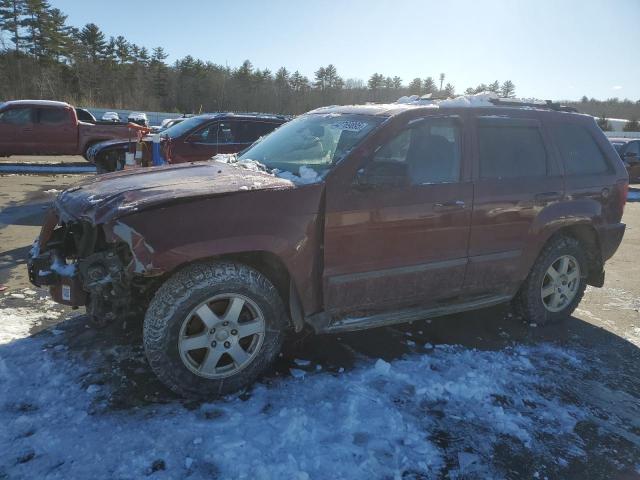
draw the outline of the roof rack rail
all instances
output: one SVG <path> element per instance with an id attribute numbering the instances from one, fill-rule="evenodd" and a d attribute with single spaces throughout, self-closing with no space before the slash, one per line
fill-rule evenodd
<path id="1" fill-rule="evenodd" d="M 497 106 L 524 107 L 538 108 L 566 112 L 579 112 L 576 108 L 559 104 L 550 100 L 541 101 L 525 101 L 520 99 L 499 98 L 495 99 L 489 99 L 490 102 Z"/>

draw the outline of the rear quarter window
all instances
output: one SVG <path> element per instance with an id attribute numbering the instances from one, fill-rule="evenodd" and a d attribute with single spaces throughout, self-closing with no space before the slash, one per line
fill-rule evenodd
<path id="1" fill-rule="evenodd" d="M 587 128 L 580 125 L 568 124 L 556 124 L 551 126 L 551 134 L 553 139 L 559 150 L 565 166 L 565 171 L 567 175 L 590 175 L 607 173 L 611 170 L 610 166 L 603 153 Z"/>
<path id="2" fill-rule="evenodd" d="M 480 172 L 480 177 L 485 179 L 494 178 L 538 177 L 547 175 L 547 156 L 540 130 L 537 126 L 510 125 L 506 123 L 502 125 L 491 124 L 485 125 L 481 122 L 478 129 L 478 137 Z"/>

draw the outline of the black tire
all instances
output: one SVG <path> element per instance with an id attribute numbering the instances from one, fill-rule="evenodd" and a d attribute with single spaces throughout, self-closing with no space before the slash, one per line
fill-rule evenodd
<path id="1" fill-rule="evenodd" d="M 585 292 L 588 273 L 588 262 L 580 243 L 574 238 L 563 236 L 558 236 L 551 239 L 543 248 L 526 279 L 512 303 L 516 314 L 537 325 L 545 325 L 557 323 L 569 317 L 580 302 Z M 575 258 L 578 263 L 580 270 L 579 282 L 575 296 L 562 310 L 555 312 L 548 310 L 543 301 L 541 293 L 542 284 L 545 274 L 551 265 L 559 258 L 565 255 L 569 255 Z"/>
<path id="2" fill-rule="evenodd" d="M 179 395 L 190 397 L 211 398 L 235 392 L 248 386 L 270 365 L 280 351 L 287 326 L 287 318 L 283 303 L 275 287 L 263 274 L 243 264 L 228 262 L 208 262 L 191 265 L 174 274 L 157 291 L 146 312 L 143 329 L 143 338 L 146 355 L 153 370 L 162 382 Z M 183 322 L 196 307 L 217 294 L 237 294 L 248 298 L 254 302 L 262 312 L 265 323 L 264 339 L 256 355 L 246 367 L 231 376 L 221 379 L 204 378 L 195 374 L 182 361 L 178 346 L 178 339 Z"/>

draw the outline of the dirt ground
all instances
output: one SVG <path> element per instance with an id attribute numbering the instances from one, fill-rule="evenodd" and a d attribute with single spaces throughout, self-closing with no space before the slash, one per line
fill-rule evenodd
<path id="1" fill-rule="evenodd" d="M 557 459 L 568 443 L 563 437 L 554 438 L 547 432 L 536 437 L 544 447 L 533 452 L 514 440 L 496 442 L 489 457 L 493 473 L 506 478 L 640 478 L 640 271 L 637 253 L 640 249 L 640 201 L 627 203 L 623 220 L 628 225 L 622 246 L 606 266 L 606 280 L 603 289 L 589 288 L 574 316 L 562 324 L 541 329 L 513 318 L 508 305 L 406 325 L 337 336 L 299 336 L 289 340 L 282 355 L 259 385 L 270 385 L 274 378 L 290 378 L 295 371 L 349 372 L 359 361 L 381 359 L 393 363 L 412 355 L 429 355 L 436 346 L 455 346 L 471 356 L 479 352 L 504 352 L 517 347 L 543 348 L 550 343 L 579 356 L 580 365 L 563 360 L 540 372 L 547 389 L 541 394 L 588 413 L 572 430 L 583 455 L 568 461 Z M 58 309 L 59 315 L 46 316 L 29 326 L 33 337 L 44 336 L 45 345 L 62 344 L 61 350 L 89 365 L 78 381 L 86 387 L 89 381 L 109 389 L 109 394 L 91 407 L 90 415 L 149 408 L 146 414 L 153 418 L 154 405 L 182 402 L 156 380 L 146 364 L 140 342 L 140 328 L 135 325 L 116 325 L 105 330 L 90 329 L 82 313 L 59 307 L 41 306 L 45 291 L 38 291 L 28 283 L 24 262 L 31 243 L 38 233 L 45 209 L 57 193 L 83 177 L 79 175 L 0 175 L 0 285 L 7 287 L 0 295 L 0 309 Z M 453 478 L 483 478 L 484 474 L 458 476 L 460 450 L 471 451 L 464 439 L 469 430 L 455 433 L 455 425 L 445 418 L 440 429 L 428 438 L 441 450 L 447 464 L 439 474 Z M 434 405 L 426 413 L 437 422 L 447 409 Z M 407 413 L 412 400 L 396 398 L 392 406 Z M 496 398 L 506 410 L 514 407 L 511 398 Z M 540 419 L 555 413 L 539 411 L 535 415 Z M 428 476 L 403 474 L 402 478 L 432 478 Z M 244 402 L 252 396 L 250 391 L 240 396 Z M 181 404 L 188 410 L 195 408 L 187 402 Z M 297 363 L 300 358 L 305 359 L 304 368 Z M 0 479 L 2 475 L 2 458 L 0 454 Z M 7 352 L 7 363 L 13 361 Z"/>

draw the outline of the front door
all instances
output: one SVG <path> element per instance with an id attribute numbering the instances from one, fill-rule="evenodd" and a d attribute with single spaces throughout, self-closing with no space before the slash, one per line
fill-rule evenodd
<path id="1" fill-rule="evenodd" d="M 0 153 L 8 155 L 30 154 L 34 138 L 34 110 L 29 107 L 14 107 L 0 113 Z"/>
<path id="2" fill-rule="evenodd" d="M 324 271 L 323 283 L 325 308 L 334 315 L 351 311 L 377 311 L 415 305 L 428 306 L 460 293 L 465 274 L 473 192 L 469 176 L 465 133 L 461 119 L 453 117 L 438 117 L 415 120 L 401 127 L 391 139 L 378 147 L 352 181 L 328 183 L 325 220 Z"/>
<path id="3" fill-rule="evenodd" d="M 218 122 L 216 121 L 207 124 L 195 132 L 190 134 L 178 144 L 172 144 L 170 156 L 171 163 L 177 163 L 207 160 L 219 153 L 217 147 L 218 137 Z"/>

